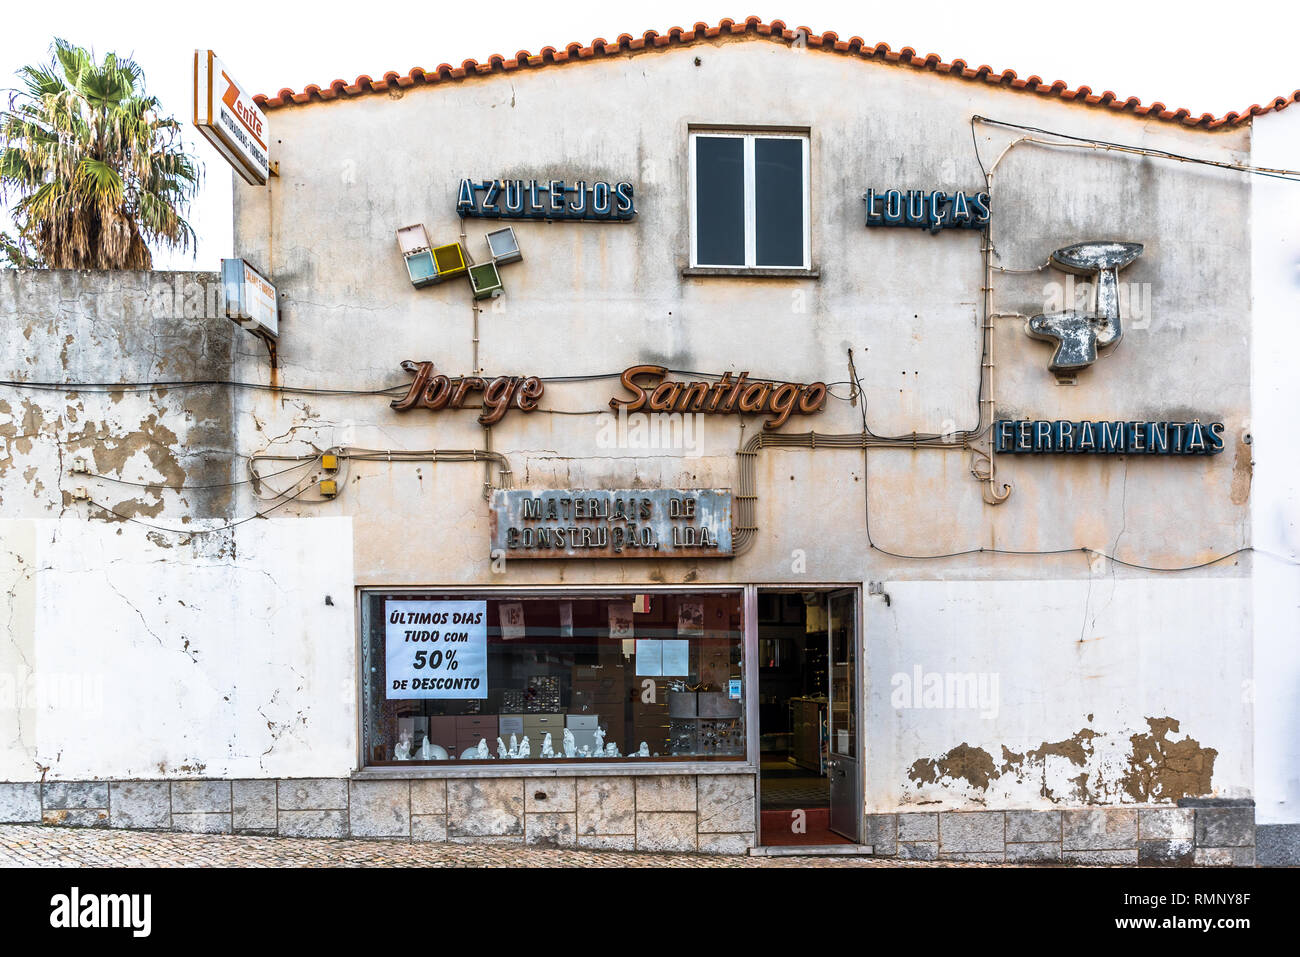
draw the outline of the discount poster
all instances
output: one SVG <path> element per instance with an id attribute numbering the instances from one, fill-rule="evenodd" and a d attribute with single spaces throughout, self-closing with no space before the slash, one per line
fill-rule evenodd
<path id="1" fill-rule="evenodd" d="M 385 674 L 386 699 L 479 699 L 488 697 L 487 664 L 487 610 L 485 601 L 390 600 L 385 602 L 386 674 Z"/>

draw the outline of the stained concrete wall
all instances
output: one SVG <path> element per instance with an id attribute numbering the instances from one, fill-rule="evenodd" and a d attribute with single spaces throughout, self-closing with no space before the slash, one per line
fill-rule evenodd
<path id="1" fill-rule="evenodd" d="M 42 271 L 0 270 L 0 341 L 3 345 L 3 379 L 39 384 L 78 383 L 88 386 L 79 391 L 6 387 L 0 397 L 0 505 L 6 518 L 46 518 L 64 515 L 72 506 L 75 488 L 85 487 L 102 508 L 86 508 L 97 519 L 123 516 L 165 524 L 164 511 L 173 523 L 228 512 L 235 498 L 231 487 L 170 492 L 168 486 L 229 484 L 243 470 L 234 448 L 231 426 L 234 396 L 230 389 L 216 386 L 176 389 L 112 389 L 104 384 L 230 379 L 237 345 L 234 325 L 221 317 L 216 276 L 206 273 Z M 95 478 L 99 475 L 141 483 L 133 486 Z M 78 466 L 87 474 L 72 476 Z"/>
<path id="2" fill-rule="evenodd" d="M 234 443 L 234 392 L 226 386 L 190 388 L 53 390 L 7 386 L 0 397 L 0 620 L 7 624 L 0 660 L 0 779 L 13 781 L 106 776 L 153 778 L 214 775 L 343 774 L 355 764 L 355 674 L 350 521 L 345 517 L 244 522 L 231 530 L 211 531 L 252 513 L 232 512 L 247 464 Z M 237 329 L 222 314 L 210 274 L 0 271 L 6 381 L 77 384 L 231 379 Z"/>
<path id="3" fill-rule="evenodd" d="M 305 650 L 307 626 L 327 628 L 327 647 L 352 649 L 352 612 L 314 594 L 353 585 L 883 582 L 894 603 L 866 597 L 867 808 L 893 811 L 925 794 L 950 809 L 1134 800 L 1093 780 L 1123 765 L 1158 773 L 1162 751 L 1143 736 L 1217 754 L 1207 794 L 1251 794 L 1251 710 L 1238 704 L 1251 653 L 1248 555 L 1188 575 L 1146 572 L 1077 553 L 1040 557 L 975 554 L 929 562 L 892 558 L 867 546 L 864 504 L 877 545 L 899 553 L 938 554 L 983 547 L 1029 550 L 1087 546 L 1150 565 L 1197 564 L 1248 542 L 1251 458 L 1241 439 L 1250 416 L 1249 188 L 1240 176 L 1207 168 L 1022 143 L 1011 148 L 995 173 L 993 242 L 1008 270 L 1038 267 L 1055 247 L 1090 237 L 1142 241 L 1147 253 L 1122 275 L 1150 295 L 1150 316 L 1071 387 L 1047 374 L 1048 347 L 1025 336 L 1020 318 L 994 320 L 995 400 L 1000 417 L 1221 420 L 1228 424 L 1224 454 L 1211 458 L 998 458 L 998 476 L 1016 489 L 1007 504 L 986 506 L 967 451 L 891 450 L 861 451 L 763 451 L 756 466 L 759 534 L 752 550 L 730 561 L 512 562 L 492 573 L 482 464 L 351 462 L 337 500 L 284 504 L 276 538 L 252 565 L 282 576 L 303 629 L 283 650 L 277 624 L 240 619 L 264 641 L 251 664 L 211 645 L 196 670 L 226 677 L 273 664 L 254 684 L 255 711 L 276 686 L 330 734 L 303 733 L 278 763 L 252 766 L 268 736 L 247 726 L 247 704 L 191 749 L 166 750 L 168 767 L 206 765 L 205 774 L 338 774 L 355 761 L 355 717 L 332 680 L 355 671 L 350 652 L 290 689 L 280 668 Z M 867 187 L 974 189 L 982 184 L 969 117 L 982 115 L 1229 162 L 1249 158 L 1249 127 L 1206 133 L 879 64 L 748 39 L 272 112 L 273 150 L 282 174 L 263 189 L 236 186 L 236 250 L 277 280 L 283 309 L 276 381 L 289 386 L 366 390 L 408 382 L 399 361 L 431 358 L 446 373 L 601 375 L 650 361 L 681 369 L 839 383 L 826 411 L 784 431 L 860 432 L 862 407 L 848 404 L 846 349 L 854 348 L 872 430 L 882 434 L 952 431 L 977 421 L 982 272 L 978 234 L 865 229 L 861 195 Z M 384 396 L 227 393 L 226 440 L 237 454 L 297 455 L 341 445 L 373 449 L 492 448 L 507 455 L 518 487 L 736 487 L 736 447 L 760 428 L 757 420 L 710 419 L 695 446 L 665 454 L 601 441 L 615 379 L 548 384 L 542 412 L 512 412 L 487 434 L 471 412 L 395 414 Z M 815 279 L 687 278 L 687 135 L 690 124 L 774 124 L 811 129 Z M 482 306 L 475 362 L 473 305 L 463 281 L 416 291 L 406 279 L 393 231 L 422 220 L 437 243 L 460 238 L 454 192 L 460 176 L 631 180 L 640 214 L 632 224 L 515 223 L 525 260 L 503 267 L 506 295 Z M 996 720 L 975 723 L 959 708 L 885 708 L 892 678 L 924 670 L 998 672 L 1006 699 Z M 1084 767 L 1053 759 L 1038 790 L 1005 774 L 976 788 L 968 776 L 930 774 L 961 744 L 998 762 L 1076 737 L 1086 728 L 1098 735 Z M 171 492 L 129 493 L 167 523 L 248 516 L 265 504 L 243 485 L 200 504 Z M 1044 310 L 1061 273 L 997 273 L 995 312 L 1032 314 Z M 231 379 L 271 382 L 264 348 L 241 333 L 228 343 Z M 174 640 L 155 652 L 140 627 L 128 660 L 175 675 L 192 665 Z M 83 776 L 121 776 L 142 759 L 108 748 L 76 765 Z M 137 482 L 166 477 L 151 458 L 134 453 L 108 470 Z M 975 136 L 987 167 L 1019 134 L 980 125 Z M 190 433 L 169 424 L 177 439 L 160 436 L 192 483 Z M 119 532 L 87 504 L 64 503 L 65 519 Z M 38 599 L 29 616 L 41 647 L 54 599 Z M 468 221 L 463 241 L 481 258 L 487 223 Z M 41 500 L 16 460 L 0 479 Z M 1220 614 L 1191 615 L 1210 594 L 1229 602 Z M 350 523 L 351 534 L 310 530 L 331 518 Z M 177 720 L 166 697 L 154 701 L 158 720 Z M 135 407 L 112 431 L 139 431 Z M 15 530 L 21 548 L 38 532 Z M 40 474 L 58 464 L 47 449 Z"/>

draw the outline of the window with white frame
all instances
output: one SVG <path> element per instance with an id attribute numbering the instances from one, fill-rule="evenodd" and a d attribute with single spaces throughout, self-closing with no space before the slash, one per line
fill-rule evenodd
<path id="1" fill-rule="evenodd" d="M 700 130 L 690 133 L 692 267 L 747 269 L 811 269 L 809 217 L 809 139 L 805 133 L 749 133 Z"/>

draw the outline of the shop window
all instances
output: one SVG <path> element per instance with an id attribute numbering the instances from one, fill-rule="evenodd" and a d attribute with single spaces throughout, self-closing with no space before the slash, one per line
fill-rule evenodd
<path id="1" fill-rule="evenodd" d="M 690 135 L 692 267 L 751 269 L 810 269 L 809 232 L 809 138 L 802 134 L 695 132 Z"/>
<path id="2" fill-rule="evenodd" d="M 744 760 L 746 747 L 742 661 L 743 640 L 742 599 L 740 591 L 636 594 L 577 594 L 561 597 L 440 594 L 387 591 L 362 594 L 364 750 L 368 766 L 530 762 L 552 764 L 657 760 Z"/>

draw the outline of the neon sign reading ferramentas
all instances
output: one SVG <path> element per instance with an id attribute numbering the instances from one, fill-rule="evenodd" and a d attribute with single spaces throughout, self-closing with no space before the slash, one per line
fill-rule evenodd
<path id="1" fill-rule="evenodd" d="M 994 450 L 998 453 L 1211 455 L 1223 451 L 1223 422 L 1120 421 L 1000 420 L 994 426 Z"/>

